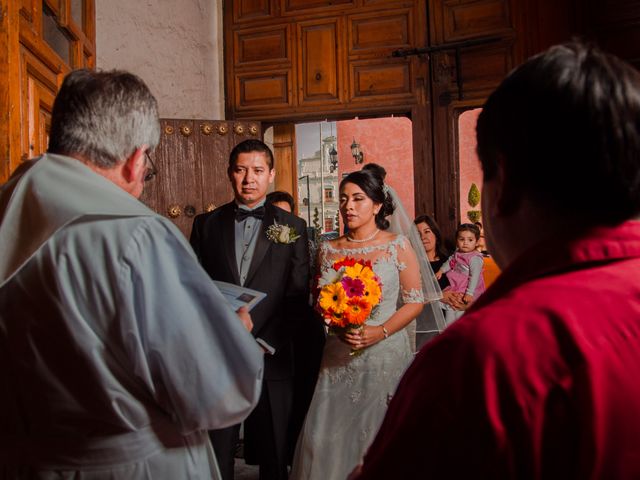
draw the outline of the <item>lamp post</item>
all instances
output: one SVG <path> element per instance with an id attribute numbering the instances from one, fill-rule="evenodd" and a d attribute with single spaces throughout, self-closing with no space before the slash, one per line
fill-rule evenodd
<path id="1" fill-rule="evenodd" d="M 309 174 L 298 177 L 298 180 L 306 179 L 306 183 L 307 197 L 306 195 L 307 202 L 308 224 L 308 226 L 311 226 L 311 206 L 310 191 Z"/>
<path id="2" fill-rule="evenodd" d="M 360 148 L 360 144 L 356 142 L 355 138 L 354 137 L 352 145 L 350 146 L 352 155 L 353 156 L 356 164 L 362 164 L 363 162 L 364 154 L 361 150 Z"/>
<path id="3" fill-rule="evenodd" d="M 335 145 L 332 145 L 330 151 L 329 149 L 330 168 L 330 172 L 332 173 L 336 171 L 338 167 L 338 162 L 337 153 L 338 153 L 335 148 Z"/>
<path id="4" fill-rule="evenodd" d="M 323 142 L 322 133 L 322 121 L 319 124 L 319 134 L 320 156 L 320 190 L 321 212 L 321 233 L 324 229 L 325 221 L 325 213 L 324 190 L 324 174 L 325 154 L 325 150 Z"/>

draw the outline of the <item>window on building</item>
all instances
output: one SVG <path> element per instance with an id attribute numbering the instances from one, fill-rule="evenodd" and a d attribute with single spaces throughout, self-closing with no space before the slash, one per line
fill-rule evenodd
<path id="1" fill-rule="evenodd" d="M 326 217 L 324 221 L 324 231 L 326 232 L 330 232 L 335 231 L 334 219 L 332 215 L 331 217 Z"/>
<path id="2" fill-rule="evenodd" d="M 334 200 L 334 188 L 332 187 L 325 187 L 324 190 L 324 200 L 330 202 Z"/>

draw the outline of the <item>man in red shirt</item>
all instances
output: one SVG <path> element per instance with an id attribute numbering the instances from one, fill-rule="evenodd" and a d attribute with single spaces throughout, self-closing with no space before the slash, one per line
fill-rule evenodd
<path id="1" fill-rule="evenodd" d="M 478 151 L 484 172 L 483 209 L 488 246 L 504 273 L 464 316 L 424 348 L 403 377 L 377 437 L 354 478 L 361 480 L 398 478 L 461 479 L 640 479 L 640 220 L 640 76 L 632 67 L 594 48 L 578 43 L 556 46 L 528 61 L 509 75 L 488 100 L 477 123 Z"/>

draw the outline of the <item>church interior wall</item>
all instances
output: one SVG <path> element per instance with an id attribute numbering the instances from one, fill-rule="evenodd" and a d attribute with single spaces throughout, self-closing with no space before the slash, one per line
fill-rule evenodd
<path id="1" fill-rule="evenodd" d="M 161 117 L 193 119 L 197 118 L 224 119 L 222 12 L 221 0 L 179 0 L 170 2 L 158 0 L 140 2 L 125 0 L 96 1 L 96 25 L 97 69 L 124 69 L 139 75 L 148 85 L 158 100 Z"/>

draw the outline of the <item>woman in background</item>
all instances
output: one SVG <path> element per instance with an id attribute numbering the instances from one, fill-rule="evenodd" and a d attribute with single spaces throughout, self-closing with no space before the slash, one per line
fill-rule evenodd
<path id="1" fill-rule="evenodd" d="M 437 272 L 451 253 L 445 247 L 440 229 L 436 221 L 430 215 L 420 215 L 414 221 L 421 238 L 424 249 L 433 271 Z M 449 286 L 447 278 L 443 277 L 439 282 L 440 288 L 443 289 Z"/>
<path id="2" fill-rule="evenodd" d="M 451 253 L 446 248 L 440 229 L 435 219 L 428 215 L 420 215 L 414 221 L 420 236 L 427 257 L 434 272 L 438 272 Z M 440 332 L 432 309 L 425 308 L 417 318 L 416 327 L 416 350 L 419 351 L 422 346 L 437 335 Z M 450 285 L 447 278 L 444 274 L 438 281 L 443 296 L 440 302 L 448 305 L 452 308 L 461 312 L 467 309 L 468 305 L 463 302 L 463 294 L 459 294 L 445 289 Z"/>

